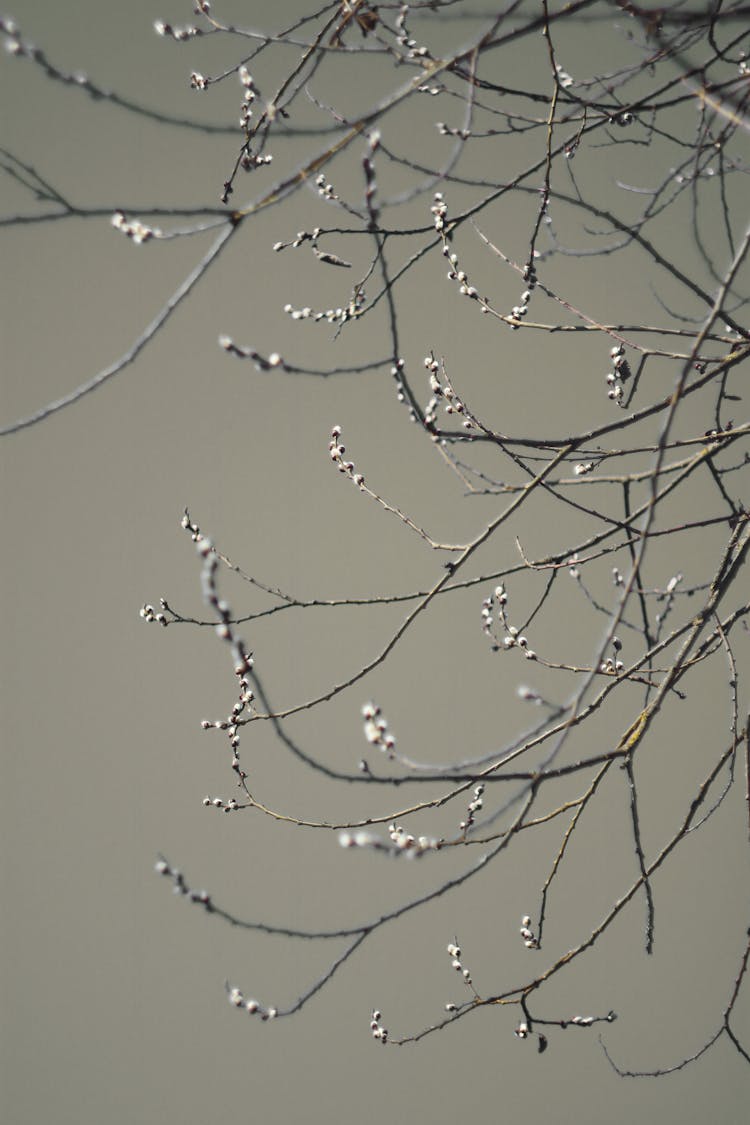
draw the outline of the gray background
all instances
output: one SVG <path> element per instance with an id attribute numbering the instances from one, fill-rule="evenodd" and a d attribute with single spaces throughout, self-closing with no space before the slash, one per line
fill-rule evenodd
<path id="1" fill-rule="evenodd" d="M 473 1116 L 566 1122 L 741 1121 L 748 1090 L 747 1069 L 725 1042 L 685 1073 L 660 1080 L 621 1080 L 609 1069 L 592 1032 L 553 1033 L 546 1055 L 513 1038 L 514 1011 L 483 1011 L 416 1047 L 382 1050 L 369 1038 L 369 1012 L 379 1006 L 393 1036 L 418 1031 L 462 995 L 444 947 L 457 934 L 479 990 L 494 991 L 529 971 L 516 931 L 523 912 L 533 913 L 558 835 L 540 833 L 469 887 L 376 936 L 299 1016 L 266 1026 L 230 1009 L 222 989 L 225 977 L 268 1004 L 284 1006 L 326 967 L 330 949 L 233 931 L 172 896 L 151 870 L 159 850 L 240 916 L 314 927 L 356 922 L 435 883 L 438 868 L 342 852 L 330 836 L 202 808 L 203 793 L 232 795 L 226 748 L 198 722 L 225 714 L 234 691 L 226 654 L 210 632 L 143 624 L 138 607 L 163 595 L 186 613 L 203 616 L 195 552 L 179 523 L 184 506 L 234 561 L 269 583 L 311 598 L 415 589 L 437 578 L 441 559 L 339 477 L 326 457 L 330 425 L 338 423 L 369 483 L 442 540 L 470 538 L 497 509 L 497 499 L 467 499 L 395 402 L 387 373 L 324 382 L 260 374 L 217 349 L 217 334 L 313 364 L 385 354 L 382 320 L 331 347 L 329 329 L 289 322 L 282 305 L 341 303 L 351 279 L 294 251 L 273 255 L 272 244 L 329 217 L 311 192 L 239 233 L 216 268 L 134 366 L 73 408 L 0 444 L 3 482 L 2 1039 L 0 1107 L 7 1122 L 200 1122 L 224 1115 L 272 1122 L 417 1119 L 447 1122 Z M 747 901 L 746 819 L 738 793 L 658 880 L 657 947 L 650 960 L 642 952 L 643 908 L 639 900 L 578 967 L 554 980 L 540 1005 L 550 1015 L 618 1011 L 620 1020 L 603 1031 L 608 1046 L 625 1067 L 665 1066 L 699 1048 L 726 1003 L 743 940 Z M 8 422 L 77 385 L 124 350 L 208 245 L 205 237 L 136 247 L 113 231 L 106 216 L 2 231 L 2 420 Z M 371 694 L 381 703 L 406 754 L 435 762 L 489 749 L 523 727 L 529 716 L 515 696 L 529 669 L 492 659 L 478 625 L 482 586 L 424 617 L 392 661 L 334 704 L 296 718 L 288 727 L 310 753 L 351 770 L 365 751 L 358 709 Z M 82 206 L 213 205 L 235 150 L 235 139 L 158 126 L 45 80 L 27 61 L 2 58 L 3 143 Z M 544 413 L 552 433 L 602 417 L 602 342 L 562 354 L 557 341 L 500 331 L 447 291 L 442 260 L 433 254 L 402 292 L 402 349 L 421 393 L 421 357 L 431 349 L 446 357 L 463 390 L 511 432 L 530 431 Z M 233 122 L 240 100 L 236 80 L 201 98 L 186 87 L 192 67 L 209 74 L 238 57 L 231 41 L 176 46 L 153 35 L 152 19 L 190 20 L 189 5 L 20 2 L 11 14 L 52 59 L 136 100 L 175 113 Z M 378 650 L 404 611 L 363 609 L 281 615 L 244 633 L 277 706 L 309 698 Z M 707 671 L 701 697 L 658 727 L 643 780 L 647 844 L 656 849 L 705 769 L 701 748 L 726 739 L 726 672 Z M 577 843 L 549 937 L 558 952 L 579 940 L 632 877 L 624 782 L 618 780 Z M 267 804 L 301 816 L 339 819 L 402 806 L 401 792 L 332 787 L 292 762 L 265 727 L 255 723 L 243 741 L 243 761 Z M 596 316 L 627 292 L 630 317 L 658 315 L 639 274 L 597 259 L 583 268 L 552 263 Z M 574 529 L 548 525 L 542 504 L 478 560 L 481 573 L 514 559 L 514 534 L 537 556 Z M 583 660 L 603 628 L 571 594 L 544 643 L 574 641 Z M 365 106 L 382 88 L 382 76 L 343 62 L 335 86 L 321 78 L 316 95 Z M 520 216 L 517 203 L 494 212 L 492 235 L 520 259 L 535 206 Z M 217 13 L 251 26 L 276 27 L 296 6 L 232 3 Z M 663 581 L 679 568 L 697 577 L 722 540 L 707 536 L 676 558 L 665 547 Z M 517 282 L 488 257 L 476 256 L 476 273 L 508 306 L 517 300 Z M 392 143 L 427 153 L 435 142 L 425 122 L 446 114 L 429 104 Z M 242 582 L 224 574 L 220 588 L 238 613 L 266 604 Z M 622 709 L 592 728 L 582 753 L 619 734 L 631 715 Z M 2 212 L 32 212 L 31 199 L 5 179 Z M 569 44 L 565 67 L 590 66 L 590 41 Z M 360 192 L 355 158 L 340 182 Z M 748 1035 L 747 989 L 734 1021 Z M 464 854 L 441 857 L 444 871 L 463 869 Z M 685 433 L 698 424 L 699 403 L 685 411 Z M 280 144 L 274 173 L 295 160 Z M 265 89 L 281 76 L 258 68 Z"/>

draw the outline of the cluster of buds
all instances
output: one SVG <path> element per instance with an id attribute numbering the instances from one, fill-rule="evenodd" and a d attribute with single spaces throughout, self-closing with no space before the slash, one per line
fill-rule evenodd
<path id="1" fill-rule="evenodd" d="M 125 214 L 118 210 L 113 214 L 110 224 L 137 244 L 142 244 L 151 240 L 165 237 L 162 231 L 158 228 L 148 226 L 137 219 L 127 220 Z"/>
<path id="2" fill-rule="evenodd" d="M 568 1026 L 590 1027 L 595 1024 L 603 1022 L 612 1023 L 617 1019 L 617 1013 L 611 1009 L 605 1016 L 575 1016 L 568 1020 L 561 1021 L 560 1026 L 564 1028 Z"/>
<path id="3" fill-rule="evenodd" d="M 23 39 L 19 28 L 14 19 L 7 17 L 0 17 L 0 29 L 7 37 L 4 41 L 5 50 L 10 54 L 20 58 L 27 57 L 38 60 L 41 56 L 41 51 L 31 43 Z"/>
<path id="4" fill-rule="evenodd" d="M 187 884 L 182 874 L 179 870 L 172 867 L 164 857 L 160 857 L 157 861 L 154 869 L 157 874 L 171 879 L 173 884 L 173 893 L 185 897 L 191 902 L 201 905 L 209 912 L 213 909 L 209 893 L 205 890 L 192 890 Z"/>
<path id="5" fill-rule="evenodd" d="M 387 1042 L 388 1038 L 388 1032 L 381 1022 L 382 1016 L 380 1011 L 376 1009 L 371 1014 L 370 1028 L 374 1039 L 379 1040 L 384 1046 Z"/>
<path id="6" fill-rule="evenodd" d="M 192 521 L 187 508 L 186 508 L 180 522 L 182 528 L 190 533 L 191 538 L 194 543 L 197 543 L 202 537 L 199 526 Z"/>
<path id="7" fill-rule="evenodd" d="M 240 111 L 239 124 L 245 135 L 246 141 L 243 147 L 239 161 L 239 166 L 243 171 L 248 172 L 271 163 L 273 159 L 272 155 L 253 152 L 250 146 L 252 133 L 251 126 L 251 119 L 253 115 L 252 105 L 259 93 L 254 84 L 254 80 L 244 64 L 238 68 L 238 76 L 244 92 Z M 232 185 L 234 175 L 223 184 L 222 202 L 226 204 L 234 189 Z M 266 108 L 266 116 L 270 118 L 272 114 L 271 106 Z"/>
<path id="8" fill-rule="evenodd" d="M 279 252 L 289 247 L 296 248 L 308 241 L 312 241 L 314 245 L 321 233 L 321 228 L 317 227 L 310 232 L 304 231 L 298 231 L 293 240 L 286 243 L 281 241 L 277 242 L 273 245 L 273 251 Z"/>
<path id="9" fill-rule="evenodd" d="M 339 199 L 332 184 L 326 180 L 326 176 L 321 173 L 316 177 L 315 182 L 319 195 L 324 199 L 331 201 L 335 201 Z"/>
<path id="10" fill-rule="evenodd" d="M 426 426 L 433 426 L 436 422 L 438 406 L 442 401 L 446 413 L 462 415 L 463 420 L 462 424 L 464 429 L 471 429 L 475 427 L 476 423 L 463 402 L 457 394 L 447 376 L 444 366 L 431 355 L 424 358 L 424 365 L 429 373 L 429 383 L 432 396 L 425 409 L 424 418 Z M 442 379 L 438 375 L 439 371 Z"/>
<path id="11" fill-rule="evenodd" d="M 190 89 L 204 90 L 208 87 L 210 80 L 200 73 L 194 70 L 190 75 Z"/>
<path id="12" fill-rule="evenodd" d="M 436 838 L 424 836 L 416 837 L 409 833 L 400 825 L 393 823 L 388 825 L 388 836 L 398 852 L 403 852 L 413 855 L 420 855 L 428 851 L 439 850 L 443 842 Z"/>
<path id="13" fill-rule="evenodd" d="M 525 635 L 521 634 L 520 630 L 515 626 L 511 625 L 507 625 L 507 633 L 503 640 L 503 648 L 507 650 L 516 647 L 521 648 L 524 652 L 526 658 L 532 660 L 536 658 L 536 653 L 528 647 L 528 641 Z"/>
<path id="14" fill-rule="evenodd" d="M 493 604 L 496 603 L 500 612 L 504 612 L 503 608 L 507 602 L 507 594 L 503 586 L 499 585 L 495 589 L 493 594 L 483 599 L 481 612 L 483 632 L 490 637 L 493 623 Z"/>
<path id="15" fill-rule="evenodd" d="M 566 89 L 570 88 L 574 84 L 574 80 L 570 74 L 564 70 L 560 64 L 555 63 L 555 68 L 557 76 L 557 80 L 561 88 Z"/>
<path id="16" fill-rule="evenodd" d="M 632 112 L 628 111 L 619 111 L 610 118 L 611 122 L 621 127 L 628 127 L 634 122 L 635 118 Z"/>
<path id="17" fill-rule="evenodd" d="M 460 268 L 457 254 L 451 250 L 448 243 L 444 241 L 443 248 L 443 254 L 448 260 L 450 268 L 447 274 L 448 280 L 459 282 L 459 291 L 460 295 L 465 296 L 472 300 L 481 301 L 478 290 L 474 286 L 470 284 L 466 271 Z M 486 302 L 482 301 L 482 307 L 485 308 Z"/>
<path id="18" fill-rule="evenodd" d="M 219 797 L 212 798 L 206 794 L 201 803 L 206 807 L 213 807 L 228 812 L 236 811 L 240 807 L 236 799 L 232 798 L 225 800 Z"/>
<path id="19" fill-rule="evenodd" d="M 492 594 L 483 599 L 481 611 L 482 627 L 484 633 L 491 638 L 493 651 L 520 648 L 528 660 L 536 660 L 537 654 L 529 646 L 527 637 L 515 626 L 510 624 L 507 615 L 506 607 L 507 603 L 507 593 L 503 585 L 498 585 Z M 501 644 L 498 639 L 495 627 L 496 623 L 501 625 L 505 631 Z"/>
<path id="20" fill-rule="evenodd" d="M 521 920 L 520 934 L 527 949 L 539 949 L 539 941 L 537 936 L 531 928 L 531 920 L 530 916 L 526 915 Z"/>
<path id="21" fill-rule="evenodd" d="M 395 736 L 388 730 L 388 722 L 378 705 L 373 702 L 368 702 L 362 708 L 362 714 L 364 722 L 364 731 L 365 737 L 370 744 L 378 747 L 392 759 L 396 756 L 394 752 L 396 741 Z"/>
<path id="22" fill-rule="evenodd" d="M 433 58 L 427 47 L 419 45 L 409 32 L 406 23 L 409 5 L 403 4 L 395 21 L 395 26 L 398 45 L 403 52 L 403 61 L 413 61 Z"/>
<path id="23" fill-rule="evenodd" d="M 364 477 L 361 473 L 357 473 L 355 465 L 352 461 L 344 459 L 345 447 L 339 440 L 342 433 L 341 427 L 337 425 L 332 428 L 328 449 L 331 460 L 336 464 L 340 472 L 346 475 L 360 488 L 364 487 Z M 382 749 L 392 749 L 386 745 L 384 738 L 370 736 L 375 727 L 374 721 L 372 728 L 368 727 L 366 717 L 366 736 L 370 742 L 380 745 Z M 373 715 L 379 715 L 379 710 L 372 704 L 368 704 L 363 710 L 364 716 L 369 709 L 373 709 Z M 382 718 L 378 721 L 385 722 Z"/>
<path id="24" fill-rule="evenodd" d="M 464 835 L 474 826 L 476 813 L 482 809 L 483 803 L 484 784 L 480 783 L 473 789 L 473 798 L 467 807 L 467 814 L 466 819 L 461 821 L 459 825 L 459 829 Z"/>
<path id="25" fill-rule="evenodd" d="M 240 159 L 240 167 L 245 171 L 249 171 L 264 166 L 269 165 L 272 161 L 274 157 L 270 154 L 265 154 L 254 153 L 248 150 L 243 153 Z"/>
<path id="26" fill-rule="evenodd" d="M 433 199 L 433 204 L 430 209 L 433 219 L 435 229 L 438 233 L 443 234 L 445 230 L 447 212 L 448 210 L 447 205 L 441 192 L 435 192 Z"/>
<path id="27" fill-rule="evenodd" d="M 612 644 L 614 652 L 614 656 L 605 658 L 600 665 L 600 672 L 611 675 L 619 674 L 623 670 L 624 666 L 618 655 L 622 648 L 622 641 L 615 635 L 612 639 Z"/>
<path id="28" fill-rule="evenodd" d="M 451 967 L 460 974 L 467 987 L 469 987 L 476 997 L 478 995 L 475 990 L 473 984 L 470 970 L 464 965 L 461 959 L 461 950 L 456 939 L 445 948 L 451 960 Z M 456 1009 L 447 1009 L 451 1011 Z"/>
<path id="29" fill-rule="evenodd" d="M 630 376 L 631 372 L 625 353 L 623 345 L 619 344 L 613 347 L 610 352 L 610 356 L 614 370 L 607 373 L 606 378 L 608 397 L 612 400 L 618 402 L 622 399 L 624 384 Z"/>
<path id="30" fill-rule="evenodd" d="M 521 320 L 528 314 L 528 308 L 532 294 L 532 289 L 530 287 L 522 292 L 520 299 L 520 303 L 512 307 L 511 312 L 511 316 L 516 320 Z M 518 324 L 511 324 L 511 328 L 517 328 Z"/>
<path id="31" fill-rule="evenodd" d="M 201 720 L 201 728 L 204 730 L 213 729 L 225 731 L 231 730 L 237 719 L 235 718 L 220 720 Z M 252 691 L 247 691 L 244 695 L 247 703 L 250 703 L 254 697 Z M 233 708 L 233 715 L 237 715 L 241 704 L 236 703 Z M 248 681 L 241 680 L 243 687 Z"/>
<path id="32" fill-rule="evenodd" d="M 243 359 L 251 359 L 258 370 L 269 370 L 277 368 L 285 369 L 285 365 L 281 356 L 275 352 L 270 353 L 267 357 L 262 355 L 252 348 L 237 345 L 229 335 L 221 334 L 218 339 L 219 346 L 230 354 Z"/>
<path id="33" fill-rule="evenodd" d="M 189 532 L 192 541 L 197 544 L 203 540 L 204 536 L 199 527 L 191 518 L 187 509 L 185 509 L 181 521 L 181 527 L 185 530 Z"/>
<path id="34" fill-rule="evenodd" d="M 582 462 L 575 465 L 573 469 L 574 476 L 581 476 L 586 475 L 592 471 L 595 467 L 594 462 Z"/>
<path id="35" fill-rule="evenodd" d="M 174 26 L 167 22 L 161 19 L 157 19 L 153 24 L 156 34 L 162 37 L 170 38 L 178 42 L 184 42 L 203 34 L 201 29 L 193 25 L 187 25 L 183 27 Z"/>
<path id="36" fill-rule="evenodd" d="M 442 236 L 442 253 L 447 259 L 450 267 L 447 274 L 449 280 L 458 282 L 460 295 L 464 296 L 480 304 L 482 312 L 487 313 L 490 309 L 488 302 L 470 282 L 466 271 L 460 267 L 458 256 L 451 248 L 450 241 L 450 232 L 446 232 L 447 205 L 441 192 L 436 192 L 433 198 L 433 204 L 431 208 L 435 230 Z"/>
<path id="37" fill-rule="evenodd" d="M 448 126 L 445 122 L 436 122 L 436 129 L 441 136 L 453 136 L 465 140 L 472 136 L 471 131 L 464 128 Z"/>
<path id="38" fill-rule="evenodd" d="M 389 839 L 387 840 L 368 830 L 342 831 L 339 835 L 339 845 L 345 849 L 362 848 L 383 852 L 393 857 L 404 855 L 411 858 L 418 858 L 428 852 L 440 850 L 443 842 L 435 838 L 423 836 L 417 837 L 407 833 L 401 826 L 394 823 L 388 826 Z"/>
<path id="39" fill-rule="evenodd" d="M 347 268 L 351 268 L 351 263 L 345 261 L 336 255 L 328 251 L 321 250 L 318 245 L 317 240 L 321 233 L 321 228 L 317 227 L 310 232 L 300 231 L 291 242 L 278 241 L 273 246 L 274 252 L 279 252 L 287 248 L 297 248 L 307 242 L 311 242 L 311 248 L 317 260 L 323 263 Z M 329 310 L 325 313 L 313 313 L 312 309 L 294 310 L 291 305 L 287 305 L 284 310 L 293 316 L 293 319 L 301 319 L 313 316 L 317 321 L 326 318 L 332 321 L 335 317 L 334 310 Z M 329 188 L 333 192 L 332 185 L 325 183 L 325 176 L 320 176 L 317 181 L 320 193 L 325 195 Z M 337 199 L 337 195 L 326 195 L 326 198 Z M 336 310 L 340 317 L 343 310 Z"/>
<path id="40" fill-rule="evenodd" d="M 238 785 L 242 785 L 248 775 L 241 767 L 239 756 L 239 746 L 240 742 L 239 727 L 246 709 L 251 709 L 255 697 L 246 674 L 238 672 L 240 690 L 238 698 L 233 705 L 230 714 L 226 719 L 218 720 L 201 720 L 201 729 L 206 730 L 213 729 L 226 731 L 232 752 L 232 768 L 238 777 Z M 204 798 L 204 804 L 210 803 L 217 807 L 224 807 L 224 803 L 219 798 L 212 800 Z"/>
<path id="41" fill-rule="evenodd" d="M 156 622 L 166 627 L 169 622 L 163 611 L 157 612 L 152 605 L 147 603 L 142 606 L 139 612 L 141 618 L 148 622 Z M 160 605 L 164 608 L 165 601 L 161 600 Z"/>
<path id="42" fill-rule="evenodd" d="M 315 322 L 325 321 L 330 324 L 342 325 L 357 316 L 366 299 L 364 288 L 358 286 L 355 290 L 349 303 L 346 307 L 331 308 L 324 311 L 316 311 L 308 306 L 295 309 L 292 304 L 288 303 L 284 306 L 284 311 L 294 320 L 305 320 L 309 319 Z M 282 249 L 278 244 L 274 248 Z"/>
<path id="43" fill-rule="evenodd" d="M 515 330 L 520 326 L 520 322 L 526 317 L 533 292 L 537 284 L 537 278 L 536 269 L 533 263 L 533 259 L 530 259 L 524 269 L 522 277 L 526 285 L 526 289 L 521 294 L 518 305 L 512 306 L 509 323 L 510 327 Z"/>
<path id="44" fill-rule="evenodd" d="M 278 1015 L 278 1011 L 275 1007 L 265 1008 L 255 999 L 245 999 L 240 989 L 228 984 L 225 985 L 229 1002 L 233 1006 L 241 1009 L 252 1015 L 258 1015 L 261 1020 L 265 1021 L 273 1019 Z"/>
<path id="45" fill-rule="evenodd" d="M 243 89 L 243 100 L 240 112 L 240 126 L 244 131 L 249 131 L 251 117 L 252 119 L 253 112 L 251 107 L 257 96 L 257 91 L 255 87 L 253 78 L 245 65 L 241 65 L 238 72 L 239 81 Z"/>

